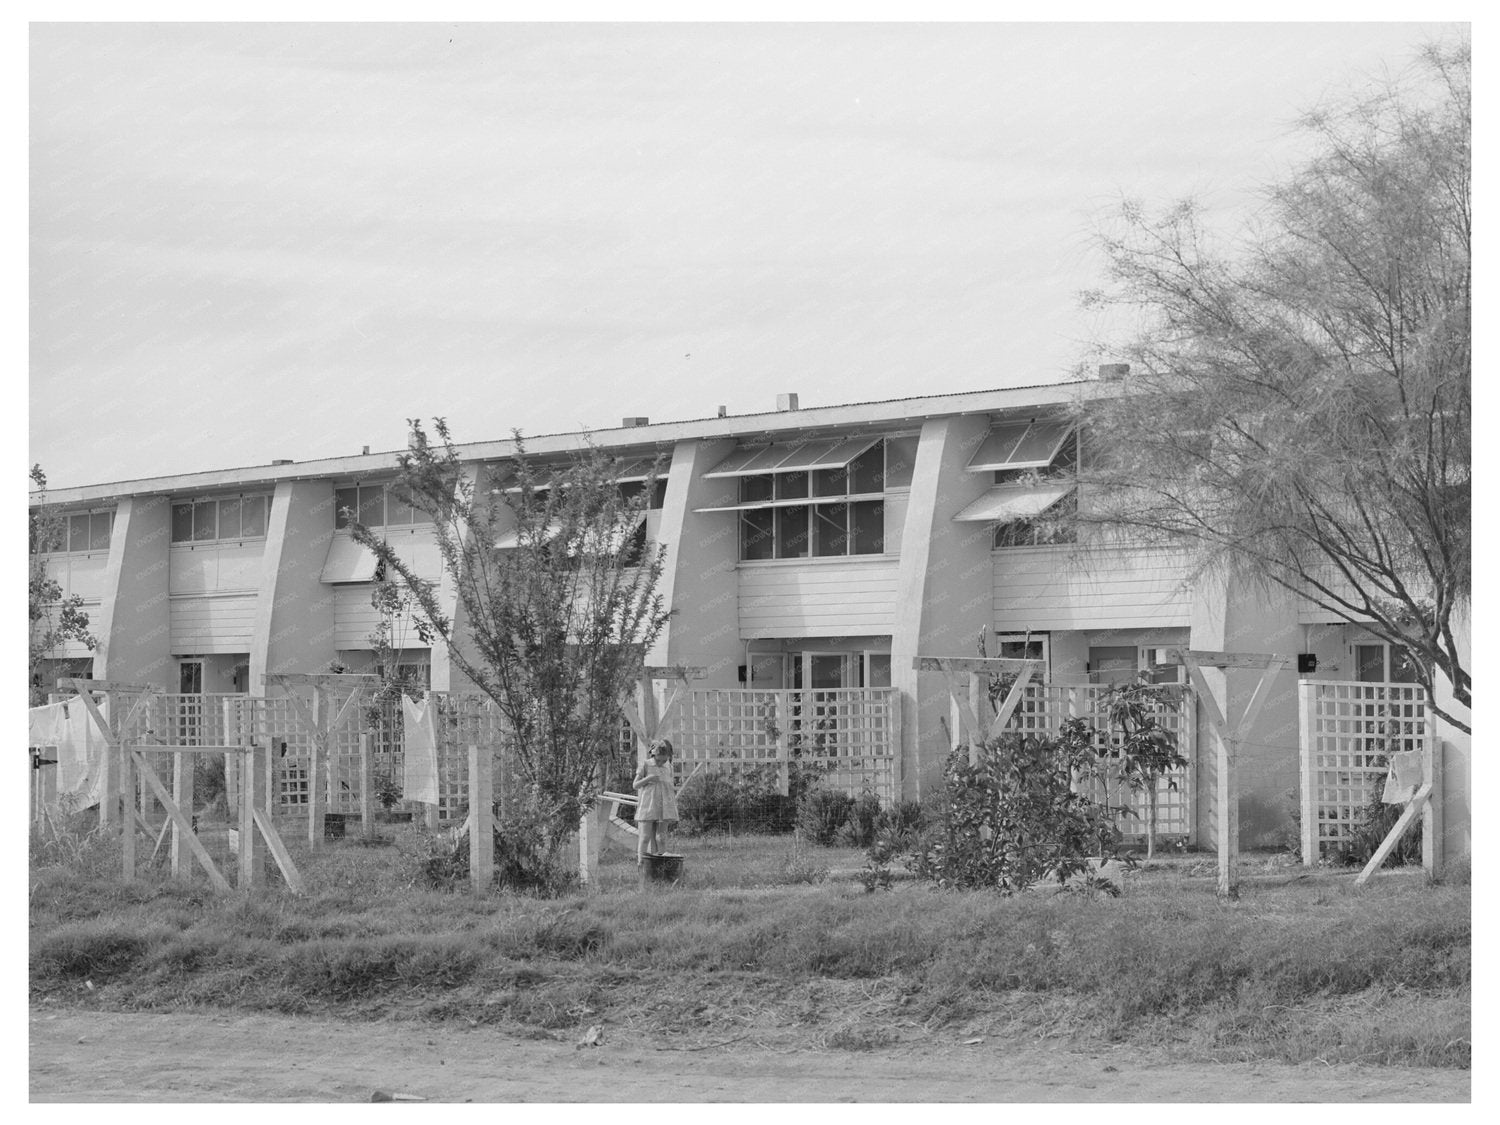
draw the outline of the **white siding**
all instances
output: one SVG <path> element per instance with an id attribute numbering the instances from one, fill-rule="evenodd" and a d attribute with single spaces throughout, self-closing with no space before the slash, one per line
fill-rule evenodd
<path id="1" fill-rule="evenodd" d="M 256 612 L 256 594 L 244 594 L 201 596 L 174 596 L 170 598 L 171 651 L 177 655 L 247 653 L 251 651 Z"/>
<path id="2" fill-rule="evenodd" d="M 994 625 L 999 630 L 1113 628 L 1189 626 L 1190 592 L 1183 584 L 1187 571 L 1185 558 L 1163 552 L 1124 548 L 1097 549 L 1080 556 L 1074 545 L 1000 549 L 994 552 Z"/>
<path id="3" fill-rule="evenodd" d="M 810 560 L 805 562 L 741 563 L 739 571 L 739 615 L 741 636 L 773 637 L 889 634 L 894 621 L 898 559 L 881 556 L 867 559 Z"/>
<path id="4" fill-rule="evenodd" d="M 65 596 L 78 595 L 86 602 L 97 603 L 102 599 L 108 562 L 108 551 L 97 551 L 77 554 L 61 553 L 46 556 L 45 564 L 48 575 L 58 582 Z"/>
<path id="5" fill-rule="evenodd" d="M 189 544 L 173 545 L 170 550 L 169 591 L 172 596 L 257 591 L 260 585 L 264 540 L 255 540 L 244 544 L 232 543 L 197 546 Z"/>
<path id="6" fill-rule="evenodd" d="M 334 585 L 334 647 L 339 650 L 367 650 L 373 647 L 370 639 L 380 622 L 380 616 L 371 603 L 372 583 Z M 409 614 L 405 614 L 392 622 L 392 641 L 397 647 L 408 648 L 423 645 Z"/>

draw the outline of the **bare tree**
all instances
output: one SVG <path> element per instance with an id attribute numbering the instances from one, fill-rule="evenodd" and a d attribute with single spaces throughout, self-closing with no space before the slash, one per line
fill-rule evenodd
<path id="1" fill-rule="evenodd" d="M 1292 176 L 1267 190 L 1261 221 L 1228 247 L 1208 234 L 1201 210 L 1189 201 L 1157 215 L 1127 203 L 1113 229 L 1101 235 L 1114 284 L 1088 301 L 1136 315 L 1141 332 L 1124 353 L 1132 367 L 1119 395 L 1084 406 L 1089 449 L 1083 478 L 1090 501 L 1078 517 L 1154 542 L 1192 547 L 1199 570 L 1220 566 L 1280 586 L 1346 619 L 1367 622 L 1372 633 L 1409 654 L 1430 699 L 1439 672 L 1466 709 L 1473 689 L 1454 628 L 1469 612 L 1471 447 L 1470 302 L 1470 57 L 1466 43 L 1429 47 L 1406 78 L 1303 120 L 1317 150 Z M 1434 708 L 1461 730 L 1468 722 L 1433 701 Z"/>
<path id="2" fill-rule="evenodd" d="M 411 448 L 401 455 L 394 492 L 433 520 L 437 545 L 460 612 L 450 615 L 440 598 L 440 585 L 415 573 L 375 530 L 354 523 L 353 536 L 377 555 L 389 581 L 400 584 L 416 605 L 416 625 L 426 643 L 443 643 L 455 665 L 504 715 L 549 854 L 567 837 L 600 791 L 600 766 L 610 760 L 620 743 L 620 700 L 638 678 L 643 654 L 663 629 L 667 614 L 656 588 L 663 568 L 659 551 L 645 543 L 643 526 L 655 477 L 636 490 L 618 485 L 613 460 L 598 450 L 586 450 L 564 463 L 541 469 L 528 458 L 517 434 L 517 454 L 502 466 L 483 469 L 477 482 L 467 477 L 444 420 L 435 419 L 436 445 L 414 420 Z"/>
<path id="3" fill-rule="evenodd" d="M 47 571 L 47 553 L 67 549 L 68 521 L 46 502 L 47 480 L 40 464 L 32 466 L 29 474 L 34 486 L 29 522 L 28 584 L 29 607 L 28 698 L 32 706 L 46 702 L 46 689 L 42 673 L 43 665 L 59 645 L 75 640 L 93 650 L 97 642 L 89 630 L 89 616 L 82 610 L 83 598 L 76 594 L 64 596 L 62 585 Z"/>

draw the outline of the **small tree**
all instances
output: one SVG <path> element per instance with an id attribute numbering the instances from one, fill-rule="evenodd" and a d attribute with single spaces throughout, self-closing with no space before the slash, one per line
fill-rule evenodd
<path id="1" fill-rule="evenodd" d="M 966 889 L 991 887 L 1009 895 L 1049 877 L 1062 881 L 1090 871 L 1090 859 L 1113 856 L 1120 839 L 1113 808 L 1096 802 L 1080 791 L 1079 781 L 1097 774 L 1096 731 L 1085 719 L 1066 720 L 1056 737 L 1024 737 L 1010 732 L 985 742 L 975 763 L 970 763 L 968 747 L 958 747 L 948 755 L 944 775 L 946 800 L 941 827 L 925 840 L 916 869 L 942 886 Z"/>
<path id="2" fill-rule="evenodd" d="M 661 553 L 643 543 L 643 525 L 655 479 L 636 491 L 617 485 L 613 459 L 587 448 L 564 463 L 539 468 L 527 456 L 518 434 L 516 454 L 500 467 L 483 466 L 468 475 L 442 419 L 435 419 L 436 445 L 414 419 L 410 448 L 399 457 L 395 494 L 432 519 L 444 571 L 459 613 L 448 610 L 439 584 L 415 573 L 373 529 L 354 523 L 353 536 L 376 554 L 390 582 L 398 583 L 416 605 L 415 624 L 425 643 L 443 643 L 455 667 L 499 707 L 527 789 L 524 803 L 545 864 L 570 835 L 601 789 L 601 771 L 619 747 L 620 702 L 639 676 L 643 653 L 659 636 L 668 615 L 656 590 L 662 567 Z M 497 545 L 508 531 L 508 546 Z"/>
<path id="3" fill-rule="evenodd" d="M 1161 723 L 1162 716 L 1179 704 L 1175 689 L 1152 683 L 1147 673 L 1141 673 L 1137 680 L 1112 686 L 1102 695 L 1101 704 L 1111 738 L 1109 752 L 1119 763 L 1124 780 L 1133 792 L 1145 792 L 1147 799 L 1147 860 L 1154 858 L 1158 819 L 1158 782 L 1172 771 L 1186 767 L 1188 760 L 1178 752 L 1175 734 Z M 1178 782 L 1171 778 L 1169 788 L 1175 790 Z"/>
<path id="4" fill-rule="evenodd" d="M 46 554 L 66 549 L 67 519 L 46 502 L 47 480 L 40 464 L 32 466 L 29 476 L 35 487 L 29 522 L 28 587 L 29 609 L 28 686 L 29 705 L 35 706 L 47 702 L 43 672 L 44 664 L 57 647 L 69 641 L 80 642 L 92 650 L 97 642 L 89 630 L 89 617 L 82 609 L 81 595 L 64 595 L 61 584 L 48 573 Z"/>

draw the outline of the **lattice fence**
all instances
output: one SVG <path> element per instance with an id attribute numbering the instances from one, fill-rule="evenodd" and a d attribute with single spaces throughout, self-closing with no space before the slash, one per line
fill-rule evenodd
<path id="1" fill-rule="evenodd" d="M 1301 685 L 1302 739 L 1302 826 L 1304 857 L 1309 863 L 1349 847 L 1367 806 L 1381 793 L 1391 753 L 1415 750 L 1431 752 L 1435 741 L 1434 717 L 1428 712 L 1424 688 L 1417 684 L 1303 681 Z"/>
<path id="2" fill-rule="evenodd" d="M 727 822 L 763 831 L 787 831 L 792 825 L 795 795 L 815 784 L 855 796 L 874 795 L 885 808 L 898 798 L 897 756 L 899 749 L 895 696 L 889 688 L 859 689 L 751 690 L 737 689 L 691 691 L 686 696 L 676 716 L 662 731 L 676 746 L 676 776 L 682 792 L 685 822 L 701 809 L 705 827 L 727 826 Z"/>
<path id="3" fill-rule="evenodd" d="M 1007 729 L 1031 736 L 1056 735 L 1065 719 L 1082 718 L 1090 722 L 1101 734 L 1100 749 L 1120 743 L 1120 733 L 1110 732 L 1103 701 L 1108 685 L 1032 684 L 1028 684 Z M 1197 755 L 1193 700 L 1189 689 L 1172 686 L 1168 689 L 1178 695 L 1178 705 L 1159 718 L 1163 726 L 1174 736 L 1178 751 L 1189 764 L 1157 779 L 1157 836 L 1180 836 L 1194 843 L 1196 836 L 1194 801 Z M 1147 830 L 1149 797 L 1145 791 L 1133 792 L 1116 767 L 1106 762 L 1104 776 L 1089 783 L 1087 794 L 1091 799 L 1130 810 L 1117 821 L 1125 836 L 1144 836 Z"/>

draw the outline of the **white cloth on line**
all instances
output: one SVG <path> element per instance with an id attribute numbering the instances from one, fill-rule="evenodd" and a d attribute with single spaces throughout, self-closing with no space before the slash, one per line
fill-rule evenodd
<path id="1" fill-rule="evenodd" d="M 403 721 L 403 754 L 404 760 L 403 799 L 434 805 L 438 804 L 438 779 L 437 742 L 434 721 L 435 705 L 430 692 L 420 704 L 403 695 L 402 699 Z"/>
<path id="2" fill-rule="evenodd" d="M 100 802 L 107 743 L 87 707 L 77 699 L 30 709 L 29 726 L 32 745 L 55 748 L 56 792 L 57 796 L 73 795 L 79 808 L 86 808 Z M 101 715 L 108 721 L 109 716 L 108 699 L 98 703 Z"/>
<path id="3" fill-rule="evenodd" d="M 67 720 L 67 704 L 62 702 L 29 708 L 29 747 L 55 747 L 59 741 L 61 725 Z"/>
<path id="4" fill-rule="evenodd" d="M 1423 781 L 1423 752 L 1418 750 L 1396 752 L 1390 755 L 1387 776 L 1382 797 L 1382 803 L 1403 804 L 1410 800 Z"/>

